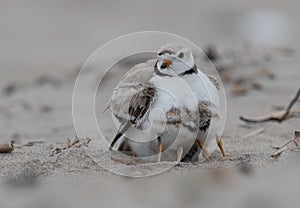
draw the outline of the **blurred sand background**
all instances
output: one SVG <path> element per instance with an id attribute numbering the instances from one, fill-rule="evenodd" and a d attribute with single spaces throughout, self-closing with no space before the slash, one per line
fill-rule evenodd
<path id="1" fill-rule="evenodd" d="M 152 207 L 154 201 L 163 206 L 181 207 L 185 206 L 254 207 L 258 206 L 269 207 L 288 205 L 297 207 L 296 198 L 300 183 L 298 176 L 300 172 L 298 152 L 285 152 L 277 160 L 270 157 L 274 151 L 273 146 L 280 146 L 293 138 L 295 130 L 300 130 L 299 118 L 293 118 L 282 123 L 246 124 L 238 119 L 240 115 L 251 116 L 264 115 L 282 108 L 286 106 L 300 87 L 300 51 L 299 2 L 295 0 L 287 1 L 272 0 L 256 1 L 136 1 L 81 1 L 77 0 L 43 1 L 0 1 L 0 142 L 5 143 L 14 139 L 17 149 L 11 154 L 0 154 L 0 181 L 3 185 L 0 191 L 0 207 L 71 207 L 121 205 L 128 208 L 130 205 Z M 144 30 L 154 30 L 174 33 L 189 39 L 204 49 L 209 45 L 214 45 L 221 57 L 235 57 L 226 62 L 225 66 L 230 69 L 230 76 L 233 80 L 240 76 L 251 77 L 258 69 L 266 72 L 243 85 L 246 89 L 245 93 L 237 94 L 233 92 L 235 81 L 224 82 L 227 96 L 228 109 L 227 118 L 223 141 L 228 157 L 222 158 L 219 152 L 214 153 L 214 161 L 193 164 L 185 162 L 181 167 L 173 168 L 162 175 L 140 180 L 134 180 L 117 176 L 105 170 L 90 159 L 82 147 L 73 147 L 51 157 L 50 156 L 56 147 L 62 148 L 67 145 L 67 138 L 74 139 L 74 130 L 72 118 L 72 93 L 76 77 L 81 67 L 88 57 L 99 47 L 108 41 L 125 34 Z M 74 188 L 58 188 L 53 185 L 40 185 L 26 187 L 25 191 L 15 188 L 11 184 L 21 185 L 25 183 L 52 184 L 56 181 L 79 178 L 94 183 Z M 110 161 L 110 153 L 103 154 L 103 159 L 112 165 L 118 165 Z M 261 129 L 265 130 L 259 134 L 247 135 Z M 300 111 L 299 101 L 292 109 Z M 94 138 L 92 133 L 86 137 Z"/>

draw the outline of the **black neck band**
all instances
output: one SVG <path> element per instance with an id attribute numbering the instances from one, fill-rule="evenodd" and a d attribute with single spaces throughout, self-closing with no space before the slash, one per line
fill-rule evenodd
<path id="1" fill-rule="evenodd" d="M 193 74 L 197 74 L 198 72 L 197 66 L 195 64 L 192 68 L 178 75 L 181 76 Z"/>

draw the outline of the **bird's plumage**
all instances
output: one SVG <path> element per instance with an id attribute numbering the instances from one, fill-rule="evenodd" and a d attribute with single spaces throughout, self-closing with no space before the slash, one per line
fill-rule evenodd
<path id="1" fill-rule="evenodd" d="M 134 67 L 124 75 L 119 84 L 115 89 L 109 103 L 109 107 L 114 117 L 121 125 L 120 130 L 115 139 L 119 138 L 117 150 L 124 150 L 127 148 L 134 151 L 137 156 L 142 157 L 147 157 L 146 161 L 153 161 L 157 152 L 157 142 L 156 138 L 160 136 L 165 150 L 164 159 L 169 160 L 175 160 L 176 156 L 176 148 L 181 144 L 184 148 L 184 154 L 188 154 L 199 136 L 203 142 L 207 142 L 206 138 L 213 119 L 218 117 L 219 111 L 218 107 L 219 103 L 219 99 L 217 91 L 217 83 L 215 79 L 210 78 L 197 69 L 194 64 L 190 67 L 186 64 L 174 64 L 175 69 L 169 69 L 160 68 L 160 58 L 157 60 L 149 60 L 148 62 L 139 64 Z M 171 55 L 188 58 L 184 63 L 190 62 L 189 51 L 178 45 L 171 44 L 160 50 L 159 54 L 167 58 Z M 173 63 L 176 63 L 176 57 L 171 56 Z M 171 72 L 171 70 L 177 71 L 177 74 Z M 186 67 L 185 72 L 181 67 Z"/>

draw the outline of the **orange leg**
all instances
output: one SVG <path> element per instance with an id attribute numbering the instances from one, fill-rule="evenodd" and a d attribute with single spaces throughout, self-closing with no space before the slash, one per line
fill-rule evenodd
<path id="1" fill-rule="evenodd" d="M 217 135 L 216 136 L 217 144 L 222 153 L 223 157 L 226 157 L 226 155 L 222 142 L 221 138 Z"/>
<path id="2" fill-rule="evenodd" d="M 206 147 L 204 143 L 201 142 L 203 141 L 197 140 L 198 145 L 199 145 L 203 152 L 203 154 L 207 160 L 208 159 L 211 160 L 212 158 Z"/>
<path id="3" fill-rule="evenodd" d="M 181 161 L 183 152 L 183 147 L 181 146 L 179 146 L 177 150 L 177 163 L 179 163 Z"/>

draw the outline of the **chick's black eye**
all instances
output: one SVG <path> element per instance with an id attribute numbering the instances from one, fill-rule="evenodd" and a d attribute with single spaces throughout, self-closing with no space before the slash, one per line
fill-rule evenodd
<path id="1" fill-rule="evenodd" d="M 182 52 L 180 53 L 179 53 L 178 57 L 181 58 L 185 57 L 184 56 L 183 52 Z"/>
<path id="2" fill-rule="evenodd" d="M 160 56 L 163 54 L 161 52 L 157 54 Z"/>

